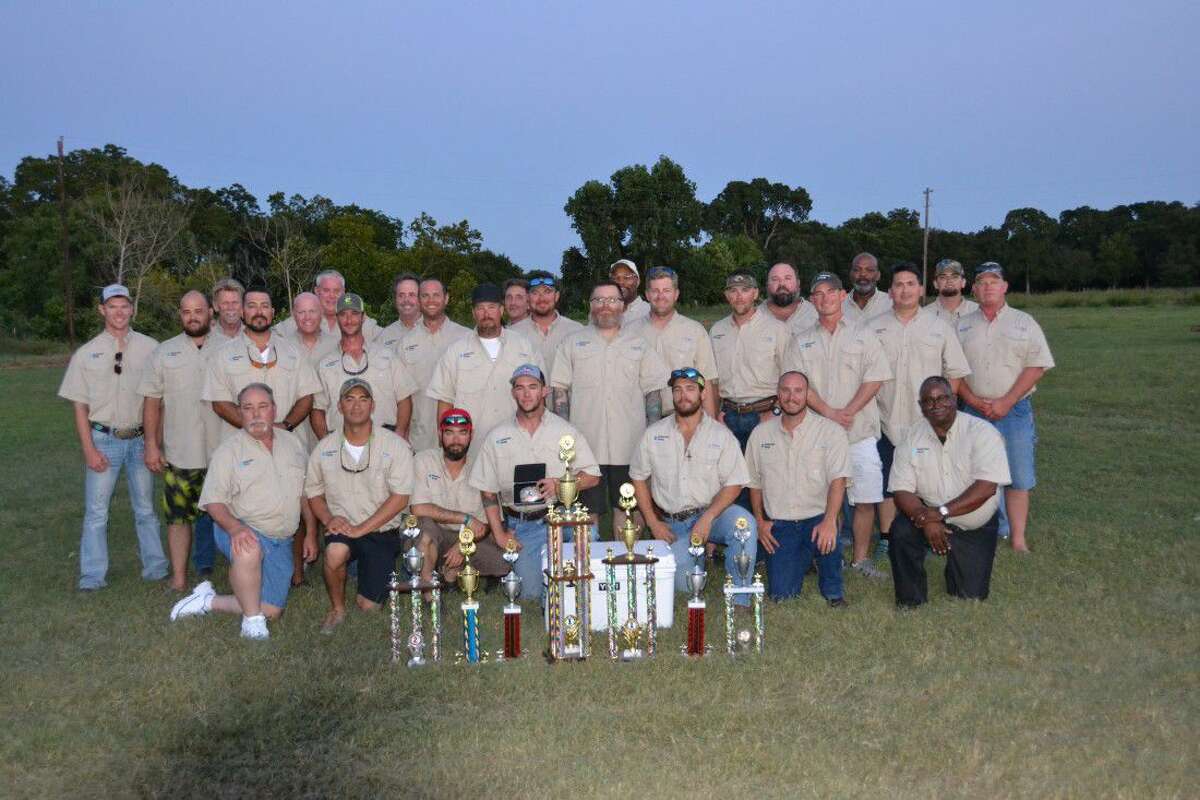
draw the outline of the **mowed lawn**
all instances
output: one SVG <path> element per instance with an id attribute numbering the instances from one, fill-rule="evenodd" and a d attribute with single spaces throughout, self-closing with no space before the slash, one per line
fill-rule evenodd
<path id="1" fill-rule="evenodd" d="M 1058 362 L 1035 397 L 1041 446 L 1028 558 L 1000 551 L 989 602 L 958 602 L 944 597 L 939 563 L 931 560 L 932 603 L 916 612 L 895 612 L 890 586 L 848 578 L 849 609 L 830 611 L 808 585 L 801 600 L 767 607 L 767 652 L 759 658 L 686 660 L 677 654 L 682 626 L 663 633 L 658 660 L 631 666 L 606 661 L 550 667 L 536 656 L 543 643 L 535 609 L 527 606 L 525 635 L 531 657 L 521 663 L 409 670 L 388 664 L 387 617 L 356 614 L 331 638 L 316 632 L 326 601 L 316 573 L 297 591 L 268 643 L 243 643 L 230 616 L 168 623 L 171 596 L 140 580 L 127 498 L 118 493 L 110 522 L 110 588 L 87 596 L 75 592 L 83 472 L 67 405 L 54 397 L 62 368 L 0 369 L 0 512 L 3 559 L 0 563 L 0 796 L 319 797 L 601 796 L 606 797 L 1194 797 L 1200 794 L 1200 552 L 1200 496 L 1194 476 L 1200 461 L 1198 309 L 1162 307 L 1037 310 Z M 486 647 L 499 648 L 499 600 L 487 595 L 482 616 Z M 718 569 L 710 569 L 710 641 L 720 644 Z M 447 639 L 453 648 L 455 614 L 447 614 Z"/>

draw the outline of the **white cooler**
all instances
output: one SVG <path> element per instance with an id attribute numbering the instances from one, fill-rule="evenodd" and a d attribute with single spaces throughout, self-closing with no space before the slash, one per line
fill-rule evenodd
<path id="1" fill-rule="evenodd" d="M 590 542 L 591 568 L 590 625 L 591 631 L 607 631 L 607 604 L 609 591 L 616 591 L 619 620 L 623 622 L 627 617 L 628 567 L 616 564 L 616 586 L 611 588 L 607 583 L 607 566 L 601 562 L 607 555 L 607 549 L 611 548 L 615 557 L 627 553 L 624 543 L 608 541 Z M 665 542 L 654 540 L 635 541 L 634 551 L 645 556 L 650 545 L 654 547 L 654 556 L 659 560 L 655 565 L 657 628 L 669 628 L 673 626 L 675 564 L 673 555 Z M 646 621 L 645 565 L 637 565 L 635 569 L 637 589 L 637 602 L 638 622 L 644 625 Z M 564 583 L 564 615 L 575 614 L 575 587 Z M 574 543 L 563 543 L 564 564 L 574 560 Z M 548 609 L 544 609 L 544 624 L 548 627 Z M 549 563 L 543 556 L 543 571 Z"/>

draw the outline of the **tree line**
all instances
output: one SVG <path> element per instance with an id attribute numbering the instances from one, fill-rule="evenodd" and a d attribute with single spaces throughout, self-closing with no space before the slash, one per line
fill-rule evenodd
<path id="1" fill-rule="evenodd" d="M 320 269 L 337 269 L 371 304 L 370 312 L 385 322 L 395 317 L 390 301 L 392 278 L 402 272 L 439 277 L 450 288 L 457 316 L 465 316 L 470 290 L 481 281 L 500 282 L 527 272 L 507 257 L 483 247 L 482 235 L 465 220 L 442 224 L 423 212 L 409 222 L 353 204 L 340 205 L 321 195 L 270 194 L 264 206 L 239 183 L 219 189 L 188 187 L 161 165 L 141 162 L 116 145 L 21 160 L 10 179 L 0 174 L 0 326 L 11 337 L 89 337 L 99 326 L 93 310 L 98 287 L 114 281 L 128 284 L 136 296 L 140 329 L 162 336 L 175 330 L 174 305 L 183 290 L 208 288 L 221 276 L 268 283 L 283 309 Z M 919 212 L 905 208 L 869 213 L 832 226 L 810 219 L 812 200 L 806 189 L 760 178 L 732 181 L 705 203 L 680 165 L 663 155 L 655 164 L 622 166 L 606 181 L 588 180 L 563 206 L 580 243 L 564 251 L 559 267 L 567 305 L 581 307 L 586 290 L 618 258 L 631 258 L 642 267 L 668 265 L 679 271 L 684 303 L 720 303 L 725 276 L 739 267 L 760 271 L 782 259 L 796 264 L 804 278 L 824 269 L 844 273 L 853 254 L 866 250 L 878 255 L 882 266 L 922 259 L 923 232 Z M 1200 284 L 1200 204 L 1149 201 L 1100 210 L 1084 206 L 1062 212 L 1057 219 L 1035 208 L 1013 209 L 999 226 L 972 232 L 931 230 L 930 263 L 948 256 L 970 265 L 997 259 L 1006 266 L 1014 289 L 1028 291 L 1114 287 L 1189 286 Z"/>

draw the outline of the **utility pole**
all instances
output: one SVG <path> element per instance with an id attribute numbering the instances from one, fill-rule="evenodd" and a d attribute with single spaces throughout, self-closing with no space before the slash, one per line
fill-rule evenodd
<path id="1" fill-rule="evenodd" d="M 923 247 L 922 274 L 922 287 L 928 289 L 927 279 L 928 255 L 929 241 L 929 222 L 930 196 L 933 190 L 927 187 L 923 192 L 925 201 L 924 216 Z"/>
<path id="2" fill-rule="evenodd" d="M 73 276 L 70 263 L 67 197 L 65 188 L 64 165 L 64 141 L 61 135 L 57 142 L 57 169 L 59 200 L 60 230 L 60 241 L 62 264 L 65 318 L 66 316 L 66 332 L 70 348 L 74 350 L 76 341 L 74 321 L 74 297 Z"/>

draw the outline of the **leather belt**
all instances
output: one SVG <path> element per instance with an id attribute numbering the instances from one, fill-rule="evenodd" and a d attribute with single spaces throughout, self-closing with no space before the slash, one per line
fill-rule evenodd
<path id="1" fill-rule="evenodd" d="M 548 509 L 544 508 L 539 510 L 527 512 L 522 512 L 510 507 L 505 507 L 505 514 L 509 517 L 517 518 L 522 521 L 535 521 L 542 520 L 548 514 Z"/>
<path id="2" fill-rule="evenodd" d="M 704 509 L 700 508 L 693 508 L 674 513 L 661 512 L 661 515 L 668 520 L 678 522 L 684 521 L 693 517 L 700 515 Z"/>
<path id="3" fill-rule="evenodd" d="M 105 425 L 95 422 L 91 422 L 90 426 L 92 430 L 111 435 L 117 439 L 126 440 L 137 438 L 143 435 L 144 431 L 142 426 L 138 426 L 130 428 L 117 428 Z"/>
<path id="4" fill-rule="evenodd" d="M 771 396 L 759 400 L 741 404 L 726 400 L 722 400 L 721 407 L 723 411 L 741 414 L 748 413 L 760 413 L 770 410 L 774 407 L 776 400 L 776 396 Z"/>

